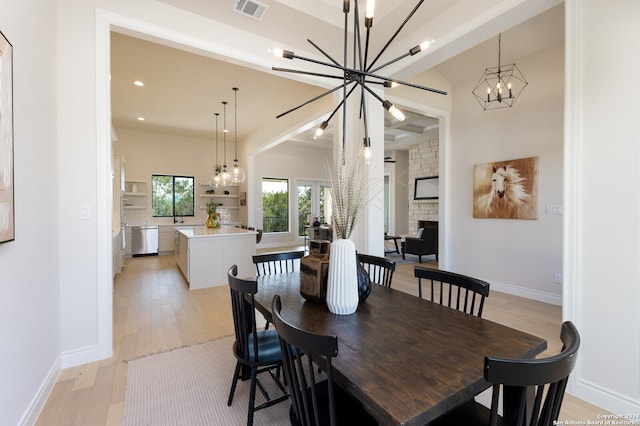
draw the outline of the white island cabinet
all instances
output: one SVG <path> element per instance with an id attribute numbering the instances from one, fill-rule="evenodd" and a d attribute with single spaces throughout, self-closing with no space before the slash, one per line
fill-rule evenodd
<path id="1" fill-rule="evenodd" d="M 234 264 L 238 266 L 238 277 L 251 277 L 255 275 L 255 267 L 251 258 L 256 252 L 256 232 L 229 226 L 223 226 L 219 228 L 208 228 L 200 226 L 194 227 L 182 227 L 176 228 L 175 248 L 176 262 L 189 284 L 191 290 L 228 284 L 227 271 Z"/>

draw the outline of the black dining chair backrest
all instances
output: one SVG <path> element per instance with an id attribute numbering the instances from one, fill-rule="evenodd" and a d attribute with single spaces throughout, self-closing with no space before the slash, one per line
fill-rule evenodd
<path id="1" fill-rule="evenodd" d="M 372 282 L 390 288 L 392 283 L 393 275 L 395 270 L 396 264 L 395 262 L 382 257 L 358 253 L 358 260 L 359 262 L 367 272 Z"/>
<path id="2" fill-rule="evenodd" d="M 492 384 L 492 392 L 491 407 L 488 409 L 476 401 L 472 401 L 453 410 L 437 420 L 434 426 L 475 425 L 487 425 L 494 426 L 498 424 L 544 426 L 556 425 L 569 377 L 575 365 L 580 344 L 580 336 L 574 324 L 568 320 L 562 324 L 560 336 L 563 344 L 561 352 L 551 357 L 536 359 L 506 359 L 487 356 L 484 362 L 484 379 Z M 503 409 L 504 413 L 511 413 L 509 419 L 502 419 L 499 413 L 501 391 L 505 393 L 505 386 L 514 397 L 508 398 L 504 395 Z"/>
<path id="3" fill-rule="evenodd" d="M 298 271 L 300 268 L 300 261 L 304 255 L 304 251 L 294 251 L 290 252 L 282 252 L 253 255 L 253 262 L 256 267 L 256 272 L 258 276 L 264 275 L 268 275 Z"/>
<path id="4" fill-rule="evenodd" d="M 290 421 L 293 426 L 346 425 L 373 425 L 377 423 L 364 409 L 360 403 L 335 384 L 333 378 L 332 359 L 338 356 L 338 337 L 333 335 L 323 335 L 300 329 L 283 318 L 280 296 L 275 295 L 272 302 L 273 321 L 279 336 L 285 378 L 291 398 Z M 319 365 L 323 373 L 320 373 Z"/>
<path id="5" fill-rule="evenodd" d="M 489 283 L 479 279 L 451 272 L 426 267 L 414 266 L 414 276 L 418 278 L 419 298 L 423 298 L 422 284 L 422 280 L 428 280 L 430 285 L 427 297 L 430 301 L 453 308 L 478 317 L 482 317 L 484 303 L 484 299 L 489 296 Z"/>
<path id="6" fill-rule="evenodd" d="M 232 404 L 237 382 L 243 378 L 242 366 L 251 370 L 251 377 L 247 425 L 252 425 L 254 412 L 289 398 L 286 390 L 273 370 L 282 366 L 282 360 L 278 336 L 275 330 L 258 331 L 256 325 L 254 296 L 258 290 L 257 282 L 253 280 L 247 280 L 237 277 L 237 266 L 233 265 L 228 271 L 228 281 L 230 290 L 235 338 L 233 346 L 233 353 L 237 361 L 228 401 L 228 406 Z M 258 374 L 268 373 L 282 393 L 279 397 L 275 398 L 270 397 L 258 379 Z M 267 401 L 255 407 L 255 393 L 257 387 Z"/>
<path id="7" fill-rule="evenodd" d="M 498 396 L 501 385 L 521 388 L 520 398 L 513 402 L 517 408 L 517 424 L 523 424 L 526 411 L 526 389 L 533 386 L 535 390 L 535 397 L 531 417 L 528 424 L 536 426 L 552 426 L 558 418 L 569 376 L 575 365 L 580 344 L 580 336 L 573 322 L 567 321 L 562 324 L 561 331 L 561 339 L 563 346 L 560 353 L 551 357 L 540 359 L 513 360 L 491 357 L 486 357 L 484 369 L 485 379 L 493 385 L 492 407 L 490 424 L 496 425 L 498 414 Z"/>

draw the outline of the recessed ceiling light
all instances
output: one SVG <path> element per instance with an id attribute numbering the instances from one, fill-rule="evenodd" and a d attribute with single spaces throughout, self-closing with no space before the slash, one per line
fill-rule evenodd
<path id="1" fill-rule="evenodd" d="M 139 121 L 143 121 L 146 119 L 143 117 L 138 117 L 137 120 Z"/>
<path id="2" fill-rule="evenodd" d="M 139 87 L 143 87 L 144 85 L 145 84 L 141 81 L 137 80 L 135 82 L 134 80 L 134 85 L 138 86 Z"/>

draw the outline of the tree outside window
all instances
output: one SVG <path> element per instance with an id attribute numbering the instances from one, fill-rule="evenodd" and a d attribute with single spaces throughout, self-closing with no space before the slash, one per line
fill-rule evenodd
<path id="1" fill-rule="evenodd" d="M 284 232 L 289 232 L 289 184 L 288 179 L 268 178 L 262 178 L 262 185 L 263 222 L 263 229 L 265 233 Z"/>
<path id="2" fill-rule="evenodd" d="M 153 217 L 173 217 L 194 216 L 194 178 L 192 177 L 165 175 L 152 175 L 152 205 Z"/>

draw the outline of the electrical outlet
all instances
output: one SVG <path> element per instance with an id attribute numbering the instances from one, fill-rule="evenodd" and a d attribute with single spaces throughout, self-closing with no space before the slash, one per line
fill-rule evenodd
<path id="1" fill-rule="evenodd" d="M 562 274 L 560 273 L 554 273 L 553 278 L 553 282 L 557 284 L 562 284 Z"/>

